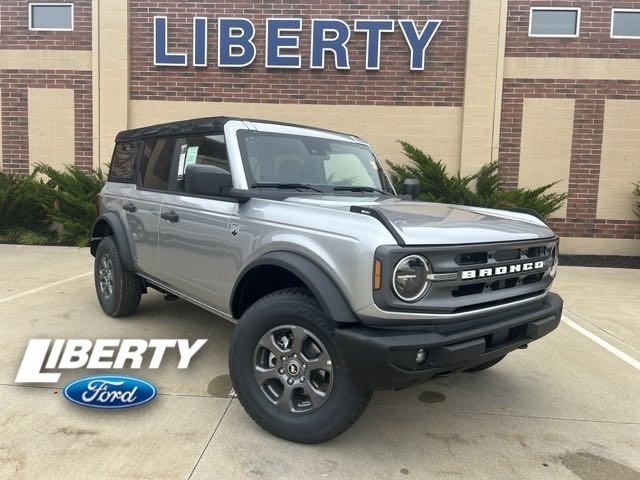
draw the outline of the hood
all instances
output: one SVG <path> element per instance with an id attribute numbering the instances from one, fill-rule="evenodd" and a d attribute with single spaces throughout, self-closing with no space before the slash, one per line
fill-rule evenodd
<path id="1" fill-rule="evenodd" d="M 389 228 L 393 228 L 406 245 L 446 245 L 520 241 L 553 238 L 553 232 L 544 222 L 530 215 L 502 210 L 427 202 L 402 200 L 395 197 L 390 198 L 355 196 L 322 195 L 318 196 L 298 196 L 287 198 L 286 202 L 299 203 L 348 211 L 353 206 L 375 210 L 388 220 Z"/>

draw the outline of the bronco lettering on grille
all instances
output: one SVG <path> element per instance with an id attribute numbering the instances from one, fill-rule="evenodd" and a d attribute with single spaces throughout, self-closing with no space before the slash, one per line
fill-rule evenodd
<path id="1" fill-rule="evenodd" d="M 493 267 L 461 271 L 461 279 L 463 280 L 479 278 L 486 278 L 495 276 L 515 273 L 526 272 L 542 269 L 544 268 L 544 261 L 537 261 L 535 262 L 530 262 L 505 266 Z"/>

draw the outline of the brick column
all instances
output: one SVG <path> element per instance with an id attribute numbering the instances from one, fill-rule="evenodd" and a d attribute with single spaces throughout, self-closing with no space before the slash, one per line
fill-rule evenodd
<path id="1" fill-rule="evenodd" d="M 499 170 L 500 176 L 506 187 L 517 187 L 518 183 L 522 126 L 524 95 L 523 96 L 521 85 L 516 82 L 510 80 L 506 80 L 503 87 L 502 108 L 500 126 L 499 155 Z"/>
<path id="2" fill-rule="evenodd" d="M 569 186 L 568 191 L 569 195 L 567 207 L 567 220 L 594 220 L 596 216 L 598 189 L 602 143 L 605 101 L 601 94 L 597 97 L 588 95 L 586 99 L 576 99 L 574 117 L 574 122 L 571 157 Z"/>
<path id="3" fill-rule="evenodd" d="M 128 128 L 129 81 L 129 49 L 128 0 L 122 0 L 98 1 L 99 29 L 97 36 L 98 44 L 94 53 L 99 70 L 99 83 L 96 90 L 98 95 L 99 152 L 98 164 L 102 166 L 110 162 L 115 135 L 120 131 Z M 154 15 L 144 13 L 151 20 Z"/>
<path id="4" fill-rule="evenodd" d="M 499 97 L 502 84 L 502 71 L 504 59 L 504 36 L 506 29 L 507 0 L 470 0 L 467 33 L 465 72 L 464 108 L 461 141 L 460 173 L 464 175 L 474 173 L 483 165 L 491 161 L 497 153 L 493 142 L 497 140 L 497 135 L 500 104 Z"/>
<path id="5" fill-rule="evenodd" d="M 26 85 L 13 82 L 8 74 L 2 73 L 0 77 L 0 89 L 2 93 L 2 146 L 3 172 L 11 174 L 24 174 L 29 173 L 28 121 L 27 117 L 28 105 Z"/>

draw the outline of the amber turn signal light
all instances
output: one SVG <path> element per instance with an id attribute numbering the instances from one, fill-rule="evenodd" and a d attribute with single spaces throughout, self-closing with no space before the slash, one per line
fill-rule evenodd
<path id="1" fill-rule="evenodd" d="M 377 290 L 381 288 L 381 273 L 382 265 L 380 260 L 376 259 L 374 261 L 373 290 Z"/>

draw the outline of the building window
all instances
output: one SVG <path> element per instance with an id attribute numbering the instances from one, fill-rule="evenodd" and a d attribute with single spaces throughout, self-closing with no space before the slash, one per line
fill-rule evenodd
<path id="1" fill-rule="evenodd" d="M 550 7 L 533 7 L 530 9 L 529 30 L 529 36 L 534 37 L 572 37 L 574 38 L 579 36 L 580 17 L 580 8 Z"/>
<path id="2" fill-rule="evenodd" d="M 611 26 L 611 38 L 640 38 L 640 9 L 612 9 Z"/>
<path id="3" fill-rule="evenodd" d="M 29 3 L 29 29 L 37 31 L 73 31 L 73 4 L 69 3 Z"/>

